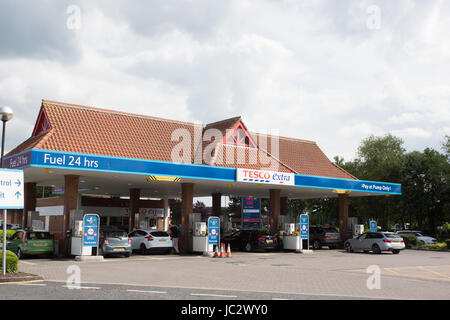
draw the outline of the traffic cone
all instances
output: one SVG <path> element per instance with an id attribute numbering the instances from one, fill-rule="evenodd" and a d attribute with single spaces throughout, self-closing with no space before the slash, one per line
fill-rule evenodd
<path id="1" fill-rule="evenodd" d="M 227 253 L 227 257 L 229 258 L 233 257 L 231 255 L 231 248 L 229 242 L 228 244 Z"/>
<path id="2" fill-rule="evenodd" d="M 220 257 L 218 246 L 217 244 L 216 247 L 214 258 L 215 257 Z"/>
<path id="3" fill-rule="evenodd" d="M 221 250 L 220 257 L 223 258 L 225 257 L 225 247 L 223 243 L 221 245 Z"/>

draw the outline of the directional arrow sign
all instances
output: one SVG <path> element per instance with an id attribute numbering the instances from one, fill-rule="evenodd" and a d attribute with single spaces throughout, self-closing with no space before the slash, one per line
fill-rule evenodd
<path id="1" fill-rule="evenodd" d="M 24 209 L 24 196 L 23 183 L 24 179 L 22 170 L 0 169 L 0 209 Z"/>

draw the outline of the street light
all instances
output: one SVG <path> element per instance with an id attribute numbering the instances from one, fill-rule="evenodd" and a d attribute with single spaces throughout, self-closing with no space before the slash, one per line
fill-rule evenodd
<path id="1" fill-rule="evenodd" d="M 4 106 L 0 108 L 0 118 L 3 123 L 2 134 L 1 154 L 0 167 L 3 168 L 4 147 L 5 137 L 5 132 L 6 122 L 13 118 L 13 112 L 11 108 Z M 7 227 L 7 210 L 3 208 L 3 235 L 2 258 L 2 274 L 6 276 L 6 245 L 7 243 L 6 239 Z"/>

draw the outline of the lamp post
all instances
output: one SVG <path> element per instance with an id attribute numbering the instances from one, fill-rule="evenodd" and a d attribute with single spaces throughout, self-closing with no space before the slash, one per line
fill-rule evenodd
<path id="1" fill-rule="evenodd" d="M 0 107 L 0 118 L 3 123 L 2 131 L 2 135 L 1 154 L 0 167 L 3 168 L 4 147 L 5 137 L 5 132 L 6 122 L 13 118 L 13 112 L 10 107 L 3 106 L 5 107 Z M 6 273 L 6 248 L 7 240 L 6 242 L 7 220 L 7 210 L 3 208 L 3 236 L 2 259 L 2 274 L 5 275 Z"/>

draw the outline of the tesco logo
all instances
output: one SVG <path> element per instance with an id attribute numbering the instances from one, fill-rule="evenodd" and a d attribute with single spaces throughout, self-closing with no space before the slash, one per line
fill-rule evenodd
<path id="1" fill-rule="evenodd" d="M 269 171 L 257 170 L 237 168 L 237 181 L 246 182 L 260 183 L 269 184 L 276 184 L 281 185 L 279 184 L 294 185 L 295 183 L 295 175 L 292 173 L 275 172 Z"/>
<path id="2" fill-rule="evenodd" d="M 252 178 L 257 179 L 255 178 L 263 179 L 267 180 L 271 178 L 271 174 L 268 172 L 259 171 L 255 170 L 244 170 L 244 177 L 248 178 Z"/>

